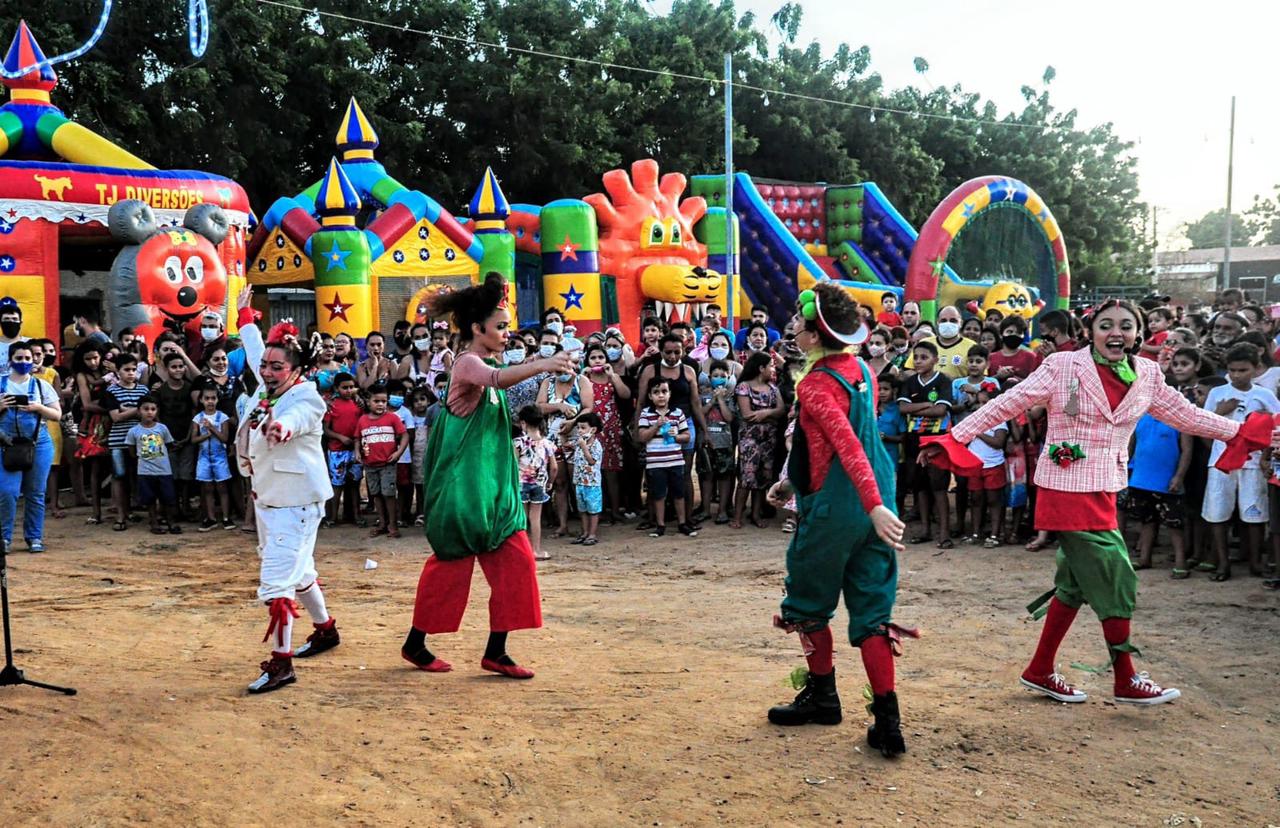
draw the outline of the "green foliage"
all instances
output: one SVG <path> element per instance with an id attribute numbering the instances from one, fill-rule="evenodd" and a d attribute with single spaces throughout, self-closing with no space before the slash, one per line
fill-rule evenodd
<path id="1" fill-rule="evenodd" d="M 1184 225 L 1184 232 L 1193 249 L 1212 248 L 1220 248 L 1224 246 L 1226 226 L 1226 208 L 1220 208 L 1206 214 L 1198 220 Z M 1247 246 L 1256 231 L 1239 213 L 1233 213 L 1231 218 L 1232 246 Z"/>
<path id="2" fill-rule="evenodd" d="M 323 0 L 322 10 L 390 24 L 375 26 L 242 0 L 212 1 L 212 34 L 206 58 L 196 63 L 186 51 L 185 19 L 173 0 L 132 0 L 117 4 L 103 41 L 86 58 L 58 68 L 63 80 L 54 100 L 72 117 L 160 167 L 204 169 L 233 177 L 244 185 L 258 210 L 313 183 L 334 151 L 333 137 L 349 97 L 357 98 L 383 139 L 377 155 L 398 180 L 428 192 L 454 211 L 466 203 L 486 164 L 494 165 L 511 200 L 536 203 L 598 191 L 602 172 L 641 157 L 655 157 L 665 170 L 699 173 L 723 169 L 722 55 L 733 53 L 737 83 L 809 96 L 791 97 L 738 88 L 734 96 L 736 166 L 760 177 L 840 183 L 874 179 L 917 227 L 950 190 L 972 176 L 996 173 L 1022 178 L 1042 195 L 1062 225 L 1074 271 L 1093 284 L 1114 284 L 1135 276 L 1145 250 L 1132 147 L 1107 124 L 1085 127 L 1049 101 L 1050 66 L 1037 87 L 1025 86 L 1022 109 L 1004 113 L 978 93 L 956 87 L 885 89 L 866 47 L 842 46 L 828 56 L 815 44 L 797 43 L 803 7 L 788 2 L 767 22 L 737 11 L 731 0 L 675 0 L 668 16 L 655 16 L 643 0 Z M 70 0 L 41 4 L 0 0 L 0 18 L 13 23 L 25 15 L 49 55 L 79 44 L 100 0 Z M 696 80 L 548 58 L 515 49 L 554 53 L 690 76 Z M 967 124 L 972 118 L 1000 121 L 1001 126 Z M 1269 215 L 1280 238 L 1280 207 Z M 925 85 L 928 61 L 914 62 Z"/>

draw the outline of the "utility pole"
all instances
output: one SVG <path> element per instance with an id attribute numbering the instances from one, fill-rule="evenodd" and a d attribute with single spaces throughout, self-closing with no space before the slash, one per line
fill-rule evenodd
<path id="1" fill-rule="evenodd" d="M 1235 113 L 1236 98 L 1233 94 L 1231 101 L 1231 112 L 1230 116 L 1226 211 L 1226 222 L 1224 248 L 1224 258 L 1222 270 L 1222 289 L 1230 288 L 1232 233 L 1232 201 Z"/>
<path id="2" fill-rule="evenodd" d="M 726 270 L 725 276 L 727 291 L 726 309 L 729 329 L 734 330 L 736 304 L 735 277 L 736 245 L 734 199 L 733 119 L 732 103 L 733 86 L 731 53 L 724 53 L 724 108 L 725 126 L 724 143 L 725 165 L 725 194 L 726 224 L 725 228 Z"/>

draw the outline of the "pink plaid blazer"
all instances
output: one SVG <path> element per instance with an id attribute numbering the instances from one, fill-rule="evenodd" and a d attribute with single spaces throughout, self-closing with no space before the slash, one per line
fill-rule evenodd
<path id="1" fill-rule="evenodd" d="M 1138 420 L 1147 413 L 1185 433 L 1222 440 L 1234 438 L 1241 424 L 1196 407 L 1167 385 L 1156 361 L 1135 358 L 1137 378 L 1116 411 L 1111 409 L 1089 347 L 1080 350 L 1050 355 L 1029 377 L 968 416 L 952 429 L 953 438 L 966 446 L 981 433 L 1038 405 L 1047 406 L 1048 427 L 1045 445 L 1038 462 L 1034 482 L 1038 487 L 1069 492 L 1115 492 L 1127 487 L 1128 445 Z M 1049 445 L 1063 443 L 1078 444 L 1086 456 L 1062 467 L 1047 459 Z"/>

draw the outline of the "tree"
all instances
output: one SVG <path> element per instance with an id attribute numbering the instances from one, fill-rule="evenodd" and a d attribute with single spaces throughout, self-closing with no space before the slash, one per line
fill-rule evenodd
<path id="1" fill-rule="evenodd" d="M 1224 246 L 1226 226 L 1226 208 L 1220 208 L 1206 214 L 1198 220 L 1184 225 L 1184 233 L 1189 241 L 1192 249 L 1219 248 Z M 1238 213 L 1232 213 L 1231 220 L 1232 246 L 1241 246 L 1248 245 L 1256 230 Z"/>

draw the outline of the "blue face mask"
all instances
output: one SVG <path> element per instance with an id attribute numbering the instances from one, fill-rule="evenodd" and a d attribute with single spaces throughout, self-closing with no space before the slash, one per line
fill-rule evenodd
<path id="1" fill-rule="evenodd" d="M 717 388 L 724 387 L 728 382 L 728 377 L 710 377 L 710 383 L 713 388 Z"/>
<path id="2" fill-rule="evenodd" d="M 557 375 L 557 379 L 561 382 L 568 382 L 573 379 L 574 375 L 571 373 L 561 373 Z"/>
<path id="3" fill-rule="evenodd" d="M 609 362 L 616 362 L 622 357 L 622 350 L 618 348 L 607 348 L 606 351 L 607 358 Z"/>
<path id="4" fill-rule="evenodd" d="M 390 409 L 398 409 L 404 404 L 404 397 L 399 395 L 390 395 L 388 401 Z"/>
<path id="5" fill-rule="evenodd" d="M 30 362 L 11 362 L 10 367 L 11 373 L 23 375 L 30 373 L 33 369 L 33 364 Z"/>

